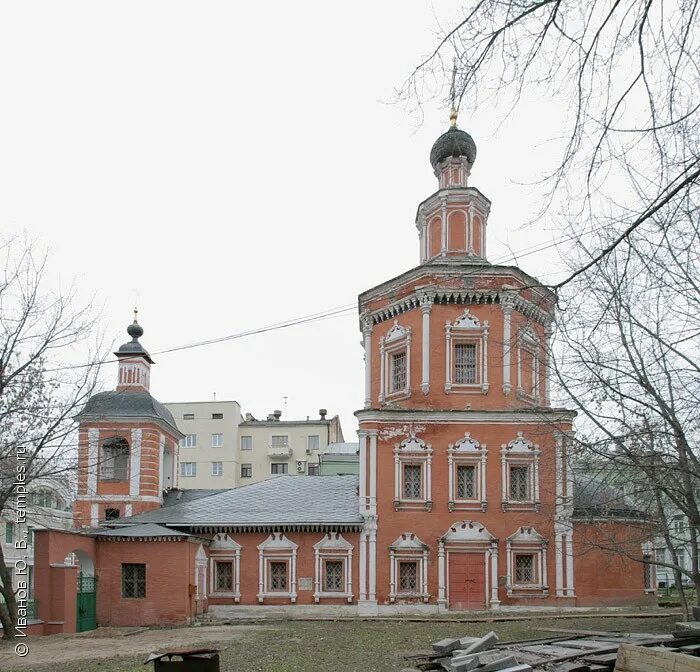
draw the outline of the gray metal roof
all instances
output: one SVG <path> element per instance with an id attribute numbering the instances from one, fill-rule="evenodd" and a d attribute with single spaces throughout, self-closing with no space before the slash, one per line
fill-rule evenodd
<path id="1" fill-rule="evenodd" d="M 342 443 L 330 443 L 323 452 L 324 455 L 357 455 L 359 452 L 359 442 L 352 443 L 348 442 Z"/>
<path id="2" fill-rule="evenodd" d="M 130 391 L 106 391 L 93 395 L 88 401 L 83 409 L 75 418 L 79 421 L 89 419 L 97 420 L 104 419 L 151 419 L 162 422 L 170 428 L 177 437 L 184 436 L 177 427 L 171 412 L 146 391 Z"/>
<path id="3" fill-rule="evenodd" d="M 592 518 L 627 519 L 643 519 L 647 517 L 645 513 L 634 507 L 625 496 L 622 489 L 586 474 L 574 473 L 573 492 L 573 517 L 580 519 Z"/>
<path id="4" fill-rule="evenodd" d="M 191 535 L 156 524 L 149 523 L 106 530 L 101 530 L 93 533 L 95 537 L 118 538 L 128 537 L 139 538 L 168 537 L 177 538 L 189 537 Z"/>
<path id="5" fill-rule="evenodd" d="M 190 502 L 204 497 L 208 497 L 226 491 L 226 489 L 172 489 L 165 493 L 163 499 L 163 506 L 168 507 L 176 505 L 183 502 Z"/>
<path id="6" fill-rule="evenodd" d="M 359 514 L 358 476 L 307 476 L 285 475 L 189 501 L 146 512 L 114 522 L 118 525 L 145 523 L 155 523 L 178 527 L 228 526 L 233 527 L 274 527 L 318 525 L 359 525 L 363 522 Z"/>

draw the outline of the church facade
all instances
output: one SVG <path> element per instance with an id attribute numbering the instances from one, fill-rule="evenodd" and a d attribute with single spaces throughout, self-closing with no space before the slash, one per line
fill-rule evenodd
<path id="1" fill-rule="evenodd" d="M 439 189 L 418 206 L 419 265 L 359 295 L 365 371 L 364 406 L 359 412 L 360 476 L 282 476 L 236 489 L 202 490 L 177 488 L 180 433 L 169 410 L 150 395 L 151 358 L 140 342 L 143 330 L 136 320 L 127 330 L 132 340 L 118 349 L 119 370 L 116 390 L 95 395 L 79 416 L 79 479 L 73 531 L 37 531 L 35 593 L 43 632 L 71 632 L 100 625 L 148 625 L 192 622 L 198 614 L 269 605 L 293 609 L 325 607 L 358 614 L 491 610 L 522 606 L 568 607 L 643 604 L 653 600 L 653 579 L 640 561 L 646 549 L 625 547 L 629 528 L 645 524 L 635 511 L 601 502 L 594 490 L 576 484 L 568 465 L 574 411 L 550 406 L 550 337 L 555 305 L 553 294 L 517 267 L 491 265 L 487 260 L 489 200 L 468 182 L 477 155 L 473 138 L 457 128 L 454 114 L 451 128 L 437 140 L 429 156 Z M 615 536 L 625 553 L 610 555 L 594 544 L 598 535 Z"/>

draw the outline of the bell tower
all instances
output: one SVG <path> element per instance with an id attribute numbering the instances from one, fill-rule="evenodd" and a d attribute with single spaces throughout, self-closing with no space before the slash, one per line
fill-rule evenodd
<path id="1" fill-rule="evenodd" d="M 74 508 L 74 523 L 75 527 L 96 526 L 114 519 L 127 517 L 161 506 L 164 491 L 176 486 L 179 440 L 184 436 L 177 428 L 171 412 L 150 395 L 150 371 L 153 360 L 139 340 L 144 332 L 137 318 L 139 312 L 135 309 L 133 322 L 126 328 L 131 340 L 121 345 L 115 353 L 118 363 L 116 390 L 103 392 L 93 395 L 76 418 L 79 424 L 78 479 L 78 491 Z"/>

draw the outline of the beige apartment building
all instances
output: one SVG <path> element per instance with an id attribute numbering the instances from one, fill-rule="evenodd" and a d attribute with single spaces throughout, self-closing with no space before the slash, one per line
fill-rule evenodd
<path id="1" fill-rule="evenodd" d="M 328 419 L 326 410 L 320 408 L 318 418 L 302 420 L 283 420 L 281 411 L 275 411 L 260 421 L 248 412 L 242 418 L 240 406 L 237 401 L 212 401 L 208 402 L 182 402 L 164 404 L 173 415 L 177 426 L 185 436 L 180 443 L 177 487 L 181 489 L 219 489 L 237 487 L 285 474 L 319 475 L 319 456 L 329 444 L 344 441 L 338 415 Z"/>
<path id="2" fill-rule="evenodd" d="M 184 489 L 212 489 L 237 487 L 240 470 L 238 459 L 238 426 L 242 419 L 240 405 L 235 401 L 213 401 L 209 402 L 198 402 L 166 403 L 165 405 L 174 417 L 177 427 L 185 436 L 180 443 L 177 487 Z"/>
<path id="3" fill-rule="evenodd" d="M 238 483 L 242 485 L 285 474 L 319 475 L 319 456 L 330 443 L 340 442 L 344 440 L 338 415 L 327 420 L 327 409 L 319 409 L 319 418 L 296 421 L 281 420 L 281 411 L 277 411 L 267 416 L 266 420 L 258 420 L 248 413 L 239 426 L 240 470 Z"/>

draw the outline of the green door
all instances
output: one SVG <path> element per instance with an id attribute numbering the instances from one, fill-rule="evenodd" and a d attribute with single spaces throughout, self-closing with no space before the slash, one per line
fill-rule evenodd
<path id="1" fill-rule="evenodd" d="M 92 576 L 83 576 L 81 572 L 78 576 L 77 593 L 77 617 L 76 628 L 77 632 L 81 632 L 91 630 L 96 628 L 96 578 Z"/>

